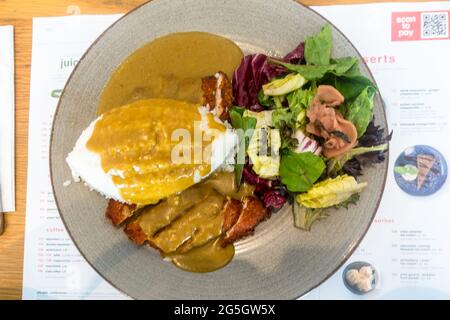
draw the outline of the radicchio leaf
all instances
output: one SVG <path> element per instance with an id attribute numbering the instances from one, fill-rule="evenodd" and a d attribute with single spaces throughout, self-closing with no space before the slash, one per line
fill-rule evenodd
<path id="1" fill-rule="evenodd" d="M 304 54 L 305 44 L 304 42 L 301 42 L 296 48 L 289 53 L 282 59 L 283 61 L 284 62 L 294 64 L 298 64 L 302 62 L 304 58 Z"/>
<path id="2" fill-rule="evenodd" d="M 244 166 L 243 175 L 244 181 L 245 181 L 250 184 L 256 186 L 256 188 L 255 192 L 262 191 L 264 191 L 273 187 L 275 181 L 261 178 L 253 171 L 252 167 L 253 166 L 248 163 L 247 162 Z"/>
<path id="3" fill-rule="evenodd" d="M 276 211 L 283 207 L 283 206 L 289 199 L 290 195 L 284 186 L 280 182 L 279 180 L 270 180 L 261 178 L 253 171 L 252 166 L 247 162 L 244 167 L 243 173 L 243 177 L 246 182 L 250 184 L 255 185 L 255 189 L 254 193 L 263 203 L 265 207 L 271 209 L 272 211 Z"/>
<path id="4" fill-rule="evenodd" d="M 261 201 L 262 199 L 263 203 L 266 208 L 271 208 L 275 210 L 282 208 L 287 201 L 287 198 L 280 193 L 279 191 L 275 190 L 269 190 L 263 194 Z"/>
<path id="5" fill-rule="evenodd" d="M 263 54 L 252 54 L 244 57 L 239 67 L 235 70 L 233 78 L 233 92 L 236 105 L 243 106 L 252 110 L 253 111 L 261 111 L 265 109 L 260 104 L 258 98 L 258 94 L 264 84 L 268 83 L 272 79 L 285 73 L 286 73 L 286 69 L 280 66 L 276 66 L 268 62 L 268 56 Z M 282 60 L 289 63 L 299 63 L 303 61 L 304 55 L 304 43 L 300 43 L 297 47 L 286 55 Z"/>

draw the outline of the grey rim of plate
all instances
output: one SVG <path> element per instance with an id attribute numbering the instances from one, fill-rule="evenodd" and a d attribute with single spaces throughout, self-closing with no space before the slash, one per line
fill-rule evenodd
<path id="1" fill-rule="evenodd" d="M 363 237 L 373 219 L 383 192 L 387 170 L 387 160 L 382 164 L 364 171 L 361 181 L 369 181 L 369 185 L 362 195 L 359 204 L 348 209 L 332 212 L 329 218 L 316 224 L 310 234 L 296 229 L 292 225 L 291 208 L 287 206 L 257 227 L 255 235 L 237 243 L 235 259 L 226 267 L 213 273 L 197 274 L 185 272 L 164 261 L 155 250 L 147 247 L 138 247 L 129 241 L 123 232 L 111 226 L 104 216 L 107 201 L 95 192 L 91 192 L 81 182 L 63 188 L 63 183 L 72 176 L 64 160 L 80 134 L 95 117 L 95 111 L 100 93 L 112 72 L 127 56 L 144 44 L 160 36 L 180 31 L 204 31 L 224 36 L 235 41 L 245 53 L 262 52 L 278 55 L 288 52 L 307 36 L 317 33 L 327 20 L 308 8 L 289 0 L 227 0 L 155 0 L 139 7 L 121 19 L 98 38 L 78 64 L 65 87 L 55 116 L 50 148 L 50 168 L 55 199 L 66 228 L 80 252 L 89 263 L 105 280 L 128 296 L 139 299 L 293 299 L 303 295 L 321 283 L 339 269 Z M 344 35 L 333 27 L 334 46 L 333 57 L 359 56 L 362 72 L 372 78 L 360 55 Z M 388 128 L 382 102 L 378 94 L 375 101 L 375 116 L 377 124 Z"/>

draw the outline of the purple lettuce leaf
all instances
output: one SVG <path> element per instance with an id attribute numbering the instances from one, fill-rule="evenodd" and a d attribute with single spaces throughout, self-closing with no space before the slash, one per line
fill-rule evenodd
<path id="1" fill-rule="evenodd" d="M 272 189 L 265 192 L 261 199 L 264 204 L 265 207 L 273 210 L 277 210 L 282 208 L 287 201 L 286 197 L 282 195 L 280 191 Z"/>
<path id="2" fill-rule="evenodd" d="M 261 106 L 258 99 L 258 94 L 264 84 L 268 83 L 272 79 L 286 73 L 286 69 L 280 66 L 276 66 L 268 62 L 268 56 L 264 54 L 252 54 L 244 57 L 240 65 L 235 71 L 233 77 L 233 87 L 234 101 L 235 105 L 246 107 L 254 111 L 261 111 L 265 108 Z M 297 47 L 286 55 L 282 60 L 289 63 L 299 63 L 303 62 L 304 56 L 304 43 L 300 43 Z"/>
<path id="3" fill-rule="evenodd" d="M 272 180 L 264 179 L 260 177 L 253 171 L 252 166 L 251 164 L 247 163 L 244 166 L 243 173 L 243 177 L 244 181 L 252 185 L 255 185 L 257 190 L 255 190 L 258 194 L 258 191 L 264 191 L 273 187 L 276 182 L 276 181 Z"/>
<path id="4" fill-rule="evenodd" d="M 303 63 L 304 55 L 305 43 L 303 42 L 301 42 L 295 49 L 290 52 L 282 59 L 283 61 L 284 62 L 294 64 L 301 64 L 302 61 Z"/>
<path id="5" fill-rule="evenodd" d="M 250 184 L 255 186 L 254 195 L 260 199 L 263 203 L 265 207 L 270 209 L 272 211 L 276 211 L 283 207 L 283 205 L 287 202 L 289 198 L 289 194 L 285 187 L 281 183 L 279 179 L 275 180 L 270 180 L 261 178 L 253 171 L 252 166 L 248 163 L 246 163 L 243 170 L 243 177 L 246 182 Z"/>

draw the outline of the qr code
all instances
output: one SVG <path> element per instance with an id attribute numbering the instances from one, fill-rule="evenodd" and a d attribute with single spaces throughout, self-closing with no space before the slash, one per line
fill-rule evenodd
<path id="1" fill-rule="evenodd" d="M 446 38 L 450 35 L 448 33 L 449 31 L 448 12 L 434 12 L 430 13 L 421 13 L 422 27 L 422 38 L 426 39 L 429 38 Z"/>

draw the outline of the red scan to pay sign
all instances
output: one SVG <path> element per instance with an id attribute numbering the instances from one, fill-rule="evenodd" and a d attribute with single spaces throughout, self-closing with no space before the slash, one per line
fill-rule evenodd
<path id="1" fill-rule="evenodd" d="M 404 41 L 427 40 L 450 39 L 449 17 L 450 11 L 432 11 L 428 12 L 392 12 L 392 41 Z"/>

